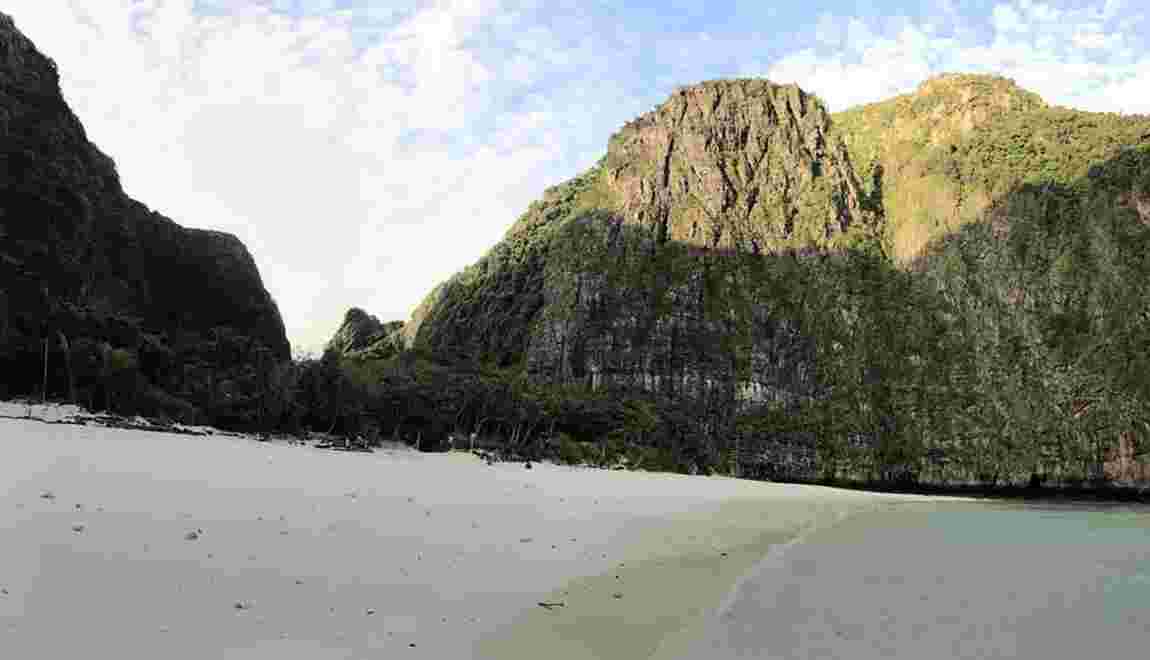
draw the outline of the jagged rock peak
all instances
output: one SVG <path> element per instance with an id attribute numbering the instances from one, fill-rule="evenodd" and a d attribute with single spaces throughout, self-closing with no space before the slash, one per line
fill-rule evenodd
<path id="1" fill-rule="evenodd" d="M 713 80 L 677 89 L 663 105 L 629 123 L 611 138 L 605 163 L 609 197 L 617 201 L 625 221 L 649 227 L 661 238 L 712 248 L 735 249 L 756 252 L 792 244 L 824 244 L 864 219 L 858 187 L 842 142 L 831 138 L 830 117 L 821 101 L 795 85 L 781 85 L 763 79 Z"/>

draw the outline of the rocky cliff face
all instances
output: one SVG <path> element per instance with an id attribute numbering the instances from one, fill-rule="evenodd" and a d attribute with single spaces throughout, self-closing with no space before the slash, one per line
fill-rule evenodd
<path id="1" fill-rule="evenodd" d="M 87 140 L 83 127 L 62 99 L 55 64 L 36 49 L 7 16 L 0 14 L 0 362 L 11 394 L 39 389 L 38 370 L 45 337 L 50 338 L 49 355 L 90 343 L 122 349 L 135 357 L 147 379 L 202 406 L 211 398 L 206 380 L 237 378 L 257 361 L 256 353 L 263 351 L 273 360 L 288 360 L 290 351 L 278 309 L 264 287 L 252 256 L 236 237 L 219 232 L 184 228 L 128 197 L 122 191 L 113 162 Z M 49 393 L 62 394 L 77 374 L 64 374 L 65 360 L 50 361 Z M 216 365 L 211 354 L 221 355 L 220 337 L 226 337 L 240 355 Z M 221 367 L 220 373 L 193 383 L 192 371 Z M 148 373 L 156 353 L 162 354 L 167 373 Z"/>
<path id="2" fill-rule="evenodd" d="M 528 374 L 538 382 L 641 390 L 692 413 L 690 433 L 720 447 L 736 423 L 768 402 L 819 402 L 807 411 L 846 440 L 820 453 L 820 460 L 884 478 L 935 471 L 938 479 L 997 479 L 980 451 L 921 445 L 928 416 L 914 410 L 939 393 L 981 408 L 978 414 L 1015 434 L 999 456 L 1018 475 L 1037 468 L 1027 444 L 1044 433 L 1042 424 L 1073 424 L 1061 418 L 1038 422 L 1037 413 L 1004 422 L 1001 404 L 1041 391 L 1021 387 L 1012 373 L 1041 373 L 1047 384 L 1030 410 L 1061 410 L 1069 383 L 1111 379 L 1130 397 L 1105 404 L 1119 417 L 1131 398 L 1150 394 L 1138 379 L 1140 319 L 1150 318 L 1150 300 L 1142 286 L 1150 176 L 1150 119 L 1059 109 L 1001 77 L 946 75 L 927 81 L 913 93 L 833 115 L 798 87 L 746 80 L 708 82 L 681 89 L 657 109 L 629 123 L 611 138 L 606 156 L 590 171 L 543 194 L 484 258 L 433 290 L 401 332 L 406 344 L 446 361 L 477 361 Z M 809 436 L 768 434 L 775 448 L 814 470 Z M 1075 350 L 1098 362 L 1088 367 Z"/>
<path id="3" fill-rule="evenodd" d="M 843 143 L 829 138 L 830 118 L 820 102 L 794 85 L 778 86 L 763 80 L 714 81 L 681 89 L 653 112 L 632 121 L 611 139 L 605 164 L 605 178 L 625 222 L 650 228 L 659 239 L 712 248 L 725 248 L 760 253 L 794 242 L 807 245 L 828 242 L 854 226 L 874 224 L 875 218 L 862 208 L 860 189 Z"/>
<path id="4" fill-rule="evenodd" d="M 590 172 L 550 191 L 509 230 L 505 240 L 483 259 L 434 291 L 403 330 L 410 344 L 451 358 L 486 361 L 505 366 L 520 365 L 539 382 L 633 387 L 693 403 L 699 431 L 707 435 L 727 433 L 734 413 L 752 403 L 791 401 L 811 394 L 816 386 L 811 343 L 803 337 L 793 315 L 764 288 L 780 271 L 764 274 L 747 257 L 793 261 L 796 252 L 864 243 L 875 231 L 878 217 L 862 196 L 843 144 L 829 139 L 828 115 L 819 101 L 793 86 L 778 86 L 766 81 L 710 82 L 681 90 L 656 110 L 627 125 L 611 139 L 607 156 Z"/>

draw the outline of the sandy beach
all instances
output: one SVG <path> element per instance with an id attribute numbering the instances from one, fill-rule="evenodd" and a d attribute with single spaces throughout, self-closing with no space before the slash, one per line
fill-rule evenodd
<path id="1" fill-rule="evenodd" d="M 651 656 L 665 641 L 701 628 L 739 580 L 773 548 L 857 514 L 909 498 L 730 479 L 597 470 L 544 464 L 486 464 L 469 454 L 424 454 L 398 449 L 365 454 L 336 452 L 230 435 L 192 436 L 0 419 L 0 640 L 17 658 L 53 658 L 89 655 L 129 658 L 637 658 Z M 36 406 L 32 415 L 49 419 L 64 418 L 67 409 Z M 23 416 L 24 405 L 2 404 L 0 415 Z"/>

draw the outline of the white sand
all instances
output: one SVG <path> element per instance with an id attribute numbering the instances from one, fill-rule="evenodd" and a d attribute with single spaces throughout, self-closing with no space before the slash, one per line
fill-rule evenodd
<path id="1" fill-rule="evenodd" d="M 466 454 L 431 455 L 412 452 L 341 453 L 223 435 L 200 437 L 0 419 L 0 656 L 16 658 L 308 658 L 632 658 L 649 656 L 669 635 L 698 628 L 733 586 L 772 547 L 797 534 L 903 498 L 730 479 L 603 471 L 550 465 L 486 464 Z M 50 406 L 33 414 L 55 420 L 72 411 Z M 0 403 L 0 415 L 24 415 L 22 404 Z M 547 610 L 539 602 L 564 603 Z"/>

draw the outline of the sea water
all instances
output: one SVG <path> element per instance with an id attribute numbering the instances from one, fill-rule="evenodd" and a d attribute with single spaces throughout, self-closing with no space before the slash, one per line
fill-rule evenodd
<path id="1" fill-rule="evenodd" d="M 678 655 L 683 658 L 911 658 L 990 658 L 1079 659 L 1102 655 L 1119 658 L 1150 657 L 1150 508 L 1134 506 L 1015 504 L 951 501 L 897 505 L 877 512 L 856 515 L 829 529 L 818 531 L 779 555 L 767 558 L 738 587 L 699 637 Z"/>

